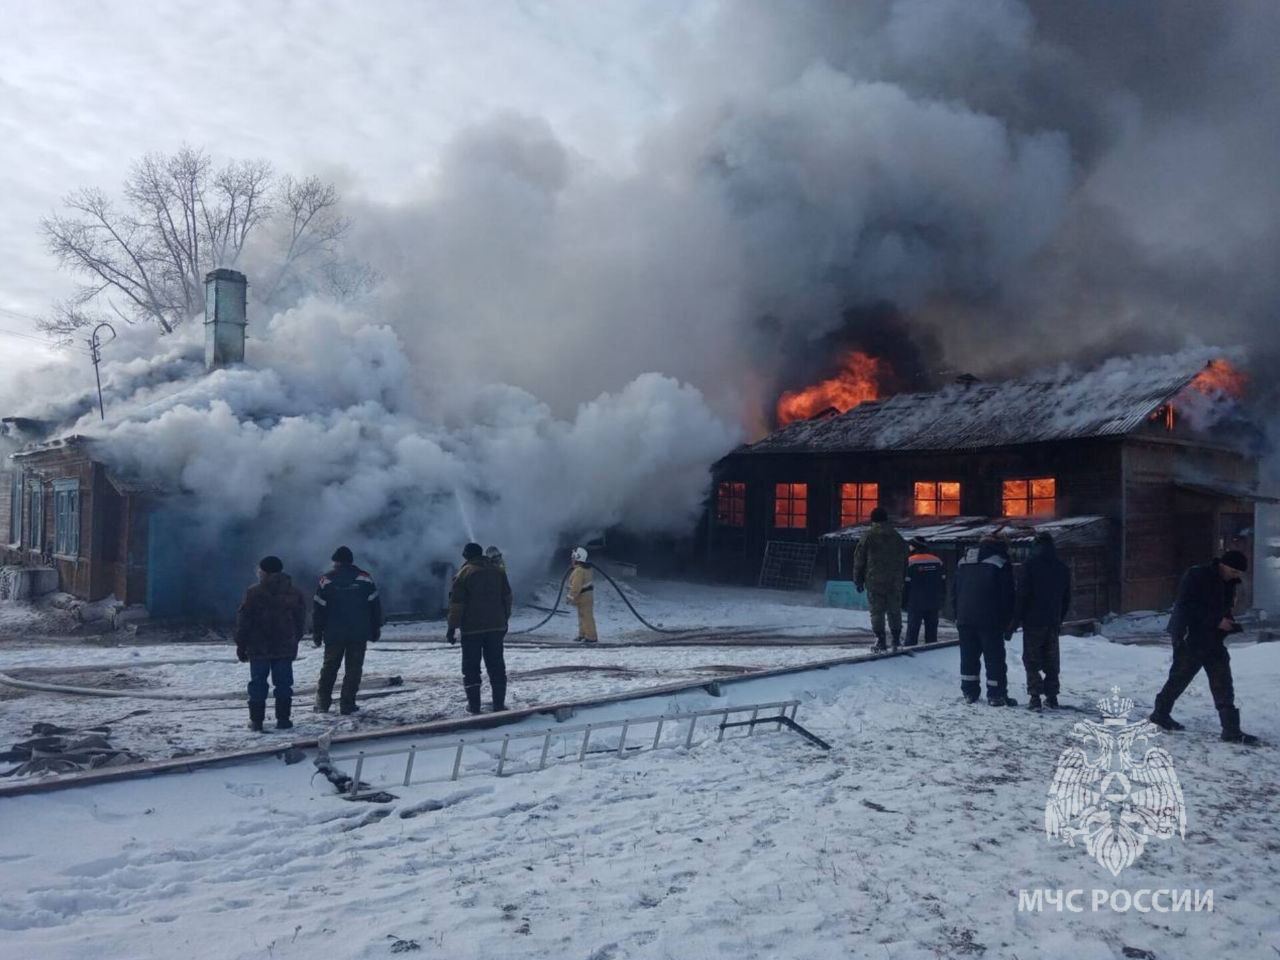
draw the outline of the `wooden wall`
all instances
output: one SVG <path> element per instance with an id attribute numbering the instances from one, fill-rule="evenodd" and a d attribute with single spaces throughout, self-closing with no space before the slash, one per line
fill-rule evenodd
<path id="1" fill-rule="evenodd" d="M 960 481 L 962 516 L 999 516 L 1002 512 L 1002 484 L 1005 479 L 1050 475 L 1058 480 L 1057 516 L 1096 515 L 1120 518 L 1122 504 L 1121 455 L 1119 441 L 1084 440 L 977 451 L 913 453 L 883 452 L 868 454 L 732 454 L 717 465 L 713 479 L 747 483 L 746 526 L 736 529 L 717 526 L 712 518 L 708 550 L 713 573 L 721 579 L 751 584 L 757 576 L 768 540 L 796 540 L 812 542 L 840 526 L 839 486 L 848 482 L 878 482 L 881 505 L 898 519 L 911 514 L 915 481 Z M 809 525 L 805 530 L 773 529 L 773 485 L 784 482 L 809 484 Z M 1118 573 L 1118 552 L 1107 571 L 1112 580 Z"/>
<path id="2" fill-rule="evenodd" d="M 1225 542 L 1221 534 L 1231 516 L 1254 516 L 1254 503 L 1228 496 L 1182 489 L 1175 485 L 1179 481 L 1249 490 L 1257 480 L 1257 461 L 1240 453 L 1170 439 L 1132 438 L 1124 446 L 1124 519 L 1122 531 L 1122 610 L 1164 609 L 1172 603 L 1180 577 L 1189 565 L 1205 562 L 1236 544 Z M 1251 594 L 1247 584 L 1238 599 L 1242 607 L 1249 605 Z M 1252 538 L 1239 546 L 1252 556 Z"/>
<path id="3" fill-rule="evenodd" d="M 24 543 L 21 549 L 0 545 L 0 560 L 8 564 L 37 565 L 49 561 L 59 573 L 59 589 L 85 600 L 99 600 L 113 594 L 126 603 L 141 603 L 145 595 L 145 518 L 138 515 L 143 508 L 134 498 L 119 493 L 108 479 L 105 466 L 92 460 L 84 446 L 71 444 L 22 456 L 17 462 L 24 474 L 24 489 L 37 480 L 42 485 L 44 504 L 44 556 L 26 548 L 30 517 L 29 499 L 23 498 Z M 74 558 L 55 554 L 55 523 L 54 480 L 76 478 L 79 490 L 79 548 Z M 0 515 L 0 533 L 8 534 L 8 471 L 0 478 L 4 491 L 4 507 Z M 131 547 L 135 536 L 143 536 L 141 554 Z"/>

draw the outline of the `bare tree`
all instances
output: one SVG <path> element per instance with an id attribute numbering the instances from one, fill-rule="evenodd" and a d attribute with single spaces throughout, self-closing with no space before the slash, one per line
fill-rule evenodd
<path id="1" fill-rule="evenodd" d="M 297 276 L 305 266 L 324 273 L 342 269 L 340 246 L 350 223 L 339 214 L 337 188 L 316 178 L 276 177 L 266 160 L 232 161 L 216 169 L 207 153 L 185 146 L 172 155 L 148 154 L 135 163 L 124 185 L 123 204 L 117 208 L 100 189 L 75 190 L 64 199 L 64 209 L 41 222 L 49 249 L 64 266 L 88 280 L 70 299 L 55 305 L 43 328 L 64 337 L 102 318 L 102 307 L 128 322 L 155 322 L 166 334 L 201 310 L 204 277 L 211 268 L 236 266 L 251 243 L 264 261 L 254 266 L 267 279 L 260 300 L 273 307 L 283 291 L 299 287 Z M 373 272 L 357 264 L 345 270 L 357 285 L 373 283 Z"/>

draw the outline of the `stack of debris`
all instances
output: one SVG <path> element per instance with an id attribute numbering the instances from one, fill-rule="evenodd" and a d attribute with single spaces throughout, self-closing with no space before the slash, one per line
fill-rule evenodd
<path id="1" fill-rule="evenodd" d="M 35 723 L 32 728 L 33 738 L 16 744 L 8 751 L 0 751 L 0 763 L 17 763 L 17 766 L 3 772 L 0 776 L 25 776 L 43 774 L 63 774 L 143 762 L 145 758 L 123 749 L 113 747 L 107 739 L 111 732 L 110 727 L 94 727 L 77 730 L 46 723 Z"/>

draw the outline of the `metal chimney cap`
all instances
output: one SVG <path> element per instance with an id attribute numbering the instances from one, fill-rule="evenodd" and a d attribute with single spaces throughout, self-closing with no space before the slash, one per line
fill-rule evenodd
<path id="1" fill-rule="evenodd" d="M 218 268 L 207 273 L 205 279 L 206 284 L 218 280 L 223 280 L 239 282 L 247 285 L 247 277 L 243 273 L 227 268 Z"/>

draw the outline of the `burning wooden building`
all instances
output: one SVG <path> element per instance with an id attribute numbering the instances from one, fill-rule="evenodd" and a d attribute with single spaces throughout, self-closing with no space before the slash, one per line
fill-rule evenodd
<path id="1" fill-rule="evenodd" d="M 852 553 L 873 508 L 883 505 L 905 534 L 922 536 L 951 563 L 985 532 L 1000 531 L 1010 538 L 1015 560 L 1039 528 L 1053 531 L 1076 575 L 1072 618 L 1168 606 L 1183 569 L 1230 547 L 1253 553 L 1255 504 L 1266 499 L 1257 492 L 1261 435 L 1237 402 L 1246 382 L 1227 360 L 1108 363 L 1090 373 L 986 383 L 967 376 L 936 392 L 901 394 L 795 420 L 757 442 L 742 446 L 715 465 L 707 547 L 713 570 L 723 580 L 797 587 L 850 577 Z"/>

